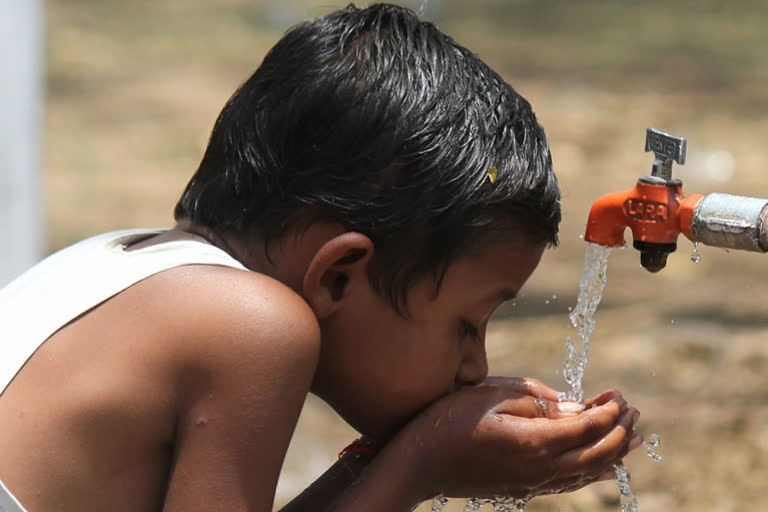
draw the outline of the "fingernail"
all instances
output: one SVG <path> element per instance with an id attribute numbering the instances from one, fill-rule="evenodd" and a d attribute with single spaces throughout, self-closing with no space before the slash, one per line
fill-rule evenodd
<path id="1" fill-rule="evenodd" d="M 582 404 L 575 402 L 558 402 L 556 407 L 560 412 L 567 413 L 579 413 L 583 411 L 584 407 Z"/>
<path id="2" fill-rule="evenodd" d="M 631 439 L 629 443 L 629 449 L 631 450 L 636 448 L 642 444 L 643 440 L 642 436 L 639 434 L 635 434 Z"/>

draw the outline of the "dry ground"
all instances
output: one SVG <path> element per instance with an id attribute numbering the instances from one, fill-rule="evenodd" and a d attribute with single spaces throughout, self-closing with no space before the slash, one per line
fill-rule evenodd
<path id="1" fill-rule="evenodd" d="M 568 307 L 574 305 L 585 243 L 580 238 L 591 201 L 605 192 L 632 187 L 637 177 L 648 172 L 651 159 L 643 151 L 645 127 L 652 125 L 689 138 L 689 162 L 676 170 L 689 193 L 718 191 L 757 195 L 768 195 L 768 91 L 768 39 L 763 27 L 768 8 L 759 1 L 709 2 L 551 2 L 478 0 L 466 4 L 456 1 L 428 2 L 426 14 L 495 67 L 532 103 L 549 136 L 564 195 L 561 246 L 549 252 L 518 302 L 497 313 L 488 338 L 492 374 L 529 374 L 561 387 Z M 194 169 L 219 108 L 285 28 L 306 15 L 322 14 L 341 2 L 220 0 L 215 2 L 52 0 L 48 2 L 49 67 L 45 162 L 49 248 L 53 250 L 92 233 L 128 226 L 169 224 L 173 204 Z M 683 239 L 664 272 L 652 276 L 639 267 L 639 256 L 632 248 L 616 252 L 610 257 L 607 295 L 599 311 L 585 386 L 589 394 L 615 386 L 642 410 L 641 431 L 661 435 L 663 461 L 655 463 L 637 451 L 627 461 L 642 511 L 760 511 L 768 493 L 768 258 L 702 247 L 702 261 L 695 265 L 689 260 L 690 244 Z M 355 434 L 316 400 L 309 400 L 288 458 L 276 501 L 283 502 L 325 468 Z M 616 488 L 606 482 L 566 496 L 533 500 L 530 511 L 618 511 Z"/>

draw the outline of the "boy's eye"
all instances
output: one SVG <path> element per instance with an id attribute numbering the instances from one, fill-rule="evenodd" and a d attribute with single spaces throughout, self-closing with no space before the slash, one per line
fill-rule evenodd
<path id="1" fill-rule="evenodd" d="M 480 337 L 479 330 L 472 324 L 465 320 L 461 320 L 461 329 L 460 331 L 462 339 L 469 338 L 476 342 L 481 342 Z"/>

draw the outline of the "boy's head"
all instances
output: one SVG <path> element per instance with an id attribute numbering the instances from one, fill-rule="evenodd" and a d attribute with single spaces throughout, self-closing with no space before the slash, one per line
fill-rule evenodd
<path id="1" fill-rule="evenodd" d="M 254 74 L 233 95 L 218 118 L 203 159 L 176 208 L 176 219 L 201 225 L 255 247 L 273 248 L 275 266 L 267 273 L 301 291 L 320 323 L 323 342 L 312 388 L 358 430 L 369 435 L 386 436 L 424 406 L 458 386 L 478 383 L 488 374 L 483 340 L 489 317 L 502 301 L 516 293 L 534 270 L 545 246 L 556 244 L 560 218 L 559 193 L 545 136 L 528 103 L 482 61 L 403 7 L 377 4 L 362 10 L 353 6 L 294 27 L 277 43 Z M 308 256 L 297 265 L 297 253 Z"/>
<path id="2" fill-rule="evenodd" d="M 560 217 L 559 192 L 545 136 L 528 103 L 477 57 L 405 8 L 378 3 L 362 10 L 352 6 L 294 27 L 270 51 L 259 68 L 230 99 L 217 120 L 201 164 L 176 207 L 175 216 L 224 232 L 267 244 L 292 230 L 327 220 L 369 237 L 376 249 L 367 269 L 371 284 L 399 310 L 405 312 L 407 291 L 421 277 L 431 274 L 438 284 L 449 265 L 470 250 L 513 234 L 539 246 L 556 244 Z"/>

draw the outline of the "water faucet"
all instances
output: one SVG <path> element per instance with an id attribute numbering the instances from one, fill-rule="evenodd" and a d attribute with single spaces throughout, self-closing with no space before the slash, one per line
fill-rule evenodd
<path id="1" fill-rule="evenodd" d="M 686 140 L 649 127 L 646 133 L 645 151 L 654 153 L 651 175 L 639 178 L 634 188 L 605 195 L 596 200 L 591 208 L 584 237 L 586 241 L 608 246 L 624 246 L 624 230 L 629 226 L 633 236 L 633 246 L 641 252 L 641 265 L 651 272 L 657 272 L 666 266 L 667 256 L 676 250 L 680 232 L 693 242 L 725 248 L 762 252 L 768 252 L 768 200 L 720 193 L 683 195 L 681 180 L 672 178 L 672 162 L 684 165 L 687 146 Z"/>

